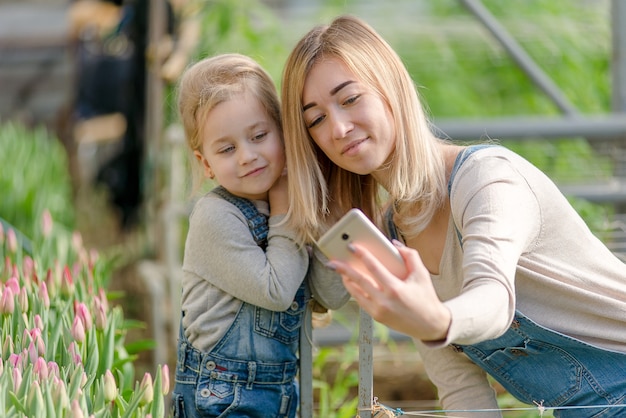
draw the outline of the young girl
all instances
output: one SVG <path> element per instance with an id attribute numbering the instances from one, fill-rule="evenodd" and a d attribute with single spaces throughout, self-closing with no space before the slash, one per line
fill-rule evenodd
<path id="1" fill-rule="evenodd" d="M 316 252 L 310 257 L 307 247 L 297 243 L 294 232 L 282 222 L 288 208 L 284 150 L 277 93 L 270 77 L 254 60 L 238 54 L 225 54 L 202 60 L 190 67 L 181 78 L 179 89 L 179 110 L 189 148 L 197 161 L 200 173 L 195 176 L 196 186 L 202 174 L 221 185 L 197 200 L 190 217 L 183 264 L 182 293 L 182 316 L 173 400 L 173 415 L 179 417 L 243 416 L 248 417 L 295 417 L 298 405 L 295 377 L 298 369 L 297 350 L 303 313 L 311 295 L 328 308 L 338 308 L 350 298 L 338 276 L 326 268 Z"/>
<path id="2" fill-rule="evenodd" d="M 283 109 L 287 156 L 290 162 L 290 221 L 301 237 L 316 238 L 351 207 L 360 207 L 395 237 L 409 274 L 396 278 L 370 253 L 355 242 L 353 250 L 369 268 L 369 273 L 360 273 L 344 262 L 332 261 L 354 299 L 375 319 L 415 338 L 429 376 L 438 388 L 443 408 L 455 416 L 500 416 L 493 389 L 489 385 L 486 372 L 499 381 L 509 392 L 526 403 L 553 407 L 555 417 L 626 416 L 626 266 L 595 237 L 549 178 L 516 154 L 500 146 L 458 146 L 435 137 L 419 101 L 413 82 L 396 53 L 368 24 L 356 18 L 343 15 L 327 26 L 315 27 L 300 40 L 289 57 L 283 73 Z M 382 206 L 379 185 L 390 199 L 387 212 Z"/>

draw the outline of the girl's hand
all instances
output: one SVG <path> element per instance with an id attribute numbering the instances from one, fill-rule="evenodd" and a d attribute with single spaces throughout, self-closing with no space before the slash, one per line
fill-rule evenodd
<path id="1" fill-rule="evenodd" d="M 367 273 L 360 272 L 344 262 L 332 261 L 329 265 L 342 275 L 344 285 L 360 306 L 375 320 L 405 334 L 424 341 L 432 341 L 445 339 L 451 320 L 450 312 L 440 301 L 432 284 L 430 276 L 417 251 L 394 241 L 404 259 L 408 273 L 406 278 L 400 278 L 393 275 L 366 249 L 356 243 L 352 244 L 355 256 L 359 257 L 368 269 Z"/>
<path id="2" fill-rule="evenodd" d="M 270 209 L 270 215 L 272 216 L 287 213 L 289 205 L 288 194 L 288 187 L 287 168 L 285 167 L 282 174 L 271 187 L 268 194 Z"/>

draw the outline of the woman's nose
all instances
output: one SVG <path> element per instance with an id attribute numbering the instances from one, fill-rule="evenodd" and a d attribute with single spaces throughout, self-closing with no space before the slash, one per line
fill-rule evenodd
<path id="1" fill-rule="evenodd" d="M 353 129 L 353 125 L 347 114 L 341 112 L 337 112 L 331 116 L 331 122 L 333 139 L 342 139 Z"/>

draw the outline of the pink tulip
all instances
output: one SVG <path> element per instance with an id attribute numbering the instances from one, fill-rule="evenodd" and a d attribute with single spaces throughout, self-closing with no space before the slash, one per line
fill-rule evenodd
<path id="1" fill-rule="evenodd" d="M 35 263 L 31 256 L 25 255 L 23 260 L 22 267 L 23 277 L 26 279 L 31 279 L 34 277 L 35 273 Z"/>
<path id="2" fill-rule="evenodd" d="M 86 337 L 85 332 L 85 328 L 83 322 L 79 316 L 75 316 L 73 322 L 70 332 L 72 336 L 76 342 L 82 343 L 84 342 Z"/>
<path id="3" fill-rule="evenodd" d="M 14 296 L 13 292 L 10 287 L 6 287 L 0 299 L 0 313 L 8 314 L 12 314 L 14 312 L 15 306 Z"/>
<path id="4" fill-rule="evenodd" d="M 106 327 L 107 321 L 107 317 L 104 308 L 97 298 L 95 300 L 94 298 L 95 308 L 95 319 L 96 329 L 100 330 L 104 330 Z"/>
<path id="5" fill-rule="evenodd" d="M 106 370 L 104 377 L 104 396 L 106 402 L 110 402 L 114 401 L 117 395 L 117 388 L 115 380 L 113 375 L 110 370 Z"/>
<path id="6" fill-rule="evenodd" d="M 149 373 L 146 372 L 140 384 L 140 391 L 145 389 L 141 398 L 139 404 L 143 406 L 153 401 L 154 391 L 152 377 Z"/>
<path id="7" fill-rule="evenodd" d="M 22 374 L 20 369 L 18 368 L 13 368 L 12 372 L 13 382 L 14 392 L 18 392 L 22 382 Z"/>
<path id="8" fill-rule="evenodd" d="M 48 237 L 51 233 L 53 228 L 53 220 L 50 212 L 47 208 L 43 211 L 42 218 L 42 233 L 44 237 Z"/>
<path id="9" fill-rule="evenodd" d="M 17 251 L 18 245 L 16 233 L 14 229 L 10 228 L 9 228 L 7 232 L 6 241 L 7 241 L 8 249 L 11 253 L 16 253 Z"/>
<path id="10" fill-rule="evenodd" d="M 18 295 L 18 303 L 21 310 L 21 312 L 28 312 L 29 304 L 28 296 L 25 287 L 22 287 Z"/>
<path id="11" fill-rule="evenodd" d="M 41 281 L 39 284 L 39 296 L 45 308 L 49 308 L 50 306 L 50 298 L 48 292 L 47 285 L 45 281 Z"/>
<path id="12" fill-rule="evenodd" d="M 13 275 L 5 284 L 5 288 L 9 288 L 13 291 L 13 295 L 17 295 L 20 291 L 20 286 L 19 281 L 17 277 L 17 275 Z"/>
<path id="13" fill-rule="evenodd" d="M 47 364 L 49 375 L 55 376 L 58 379 L 60 376 L 60 369 L 57 363 L 53 361 L 49 361 Z"/>
<path id="14" fill-rule="evenodd" d="M 84 418 L 84 414 L 77 399 L 75 399 L 71 401 L 71 413 L 70 417 L 73 418 Z"/>
<path id="15" fill-rule="evenodd" d="M 39 377 L 39 381 L 44 381 L 48 379 L 49 373 L 48 367 L 46 362 L 43 357 L 39 357 L 34 364 L 34 366 L 33 370 Z"/>
<path id="16" fill-rule="evenodd" d="M 68 349 L 69 352 L 73 361 L 76 365 L 82 364 L 82 359 L 78 348 L 75 341 L 72 341 L 69 346 Z"/>
<path id="17" fill-rule="evenodd" d="M 169 392 L 170 386 L 170 381 L 169 368 L 167 364 L 163 364 L 161 371 L 162 377 L 162 394 L 166 396 Z"/>
<path id="18" fill-rule="evenodd" d="M 75 313 L 82 321 L 84 325 L 85 331 L 89 331 L 92 327 L 93 323 L 92 317 L 90 312 L 84 303 L 80 302 L 81 303 L 75 303 Z"/>
<path id="19" fill-rule="evenodd" d="M 72 274 L 69 267 L 66 265 L 63 269 L 62 277 L 61 282 L 61 289 L 64 295 L 70 295 L 73 293 L 74 289 L 74 285 L 73 281 Z"/>

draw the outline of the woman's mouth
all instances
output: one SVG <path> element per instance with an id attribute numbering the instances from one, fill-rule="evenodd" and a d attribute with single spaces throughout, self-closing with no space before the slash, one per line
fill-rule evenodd
<path id="1" fill-rule="evenodd" d="M 355 140 L 346 145 L 341 151 L 341 155 L 344 155 L 351 156 L 357 153 L 358 151 L 359 146 L 369 138 L 362 138 L 364 139 Z"/>

